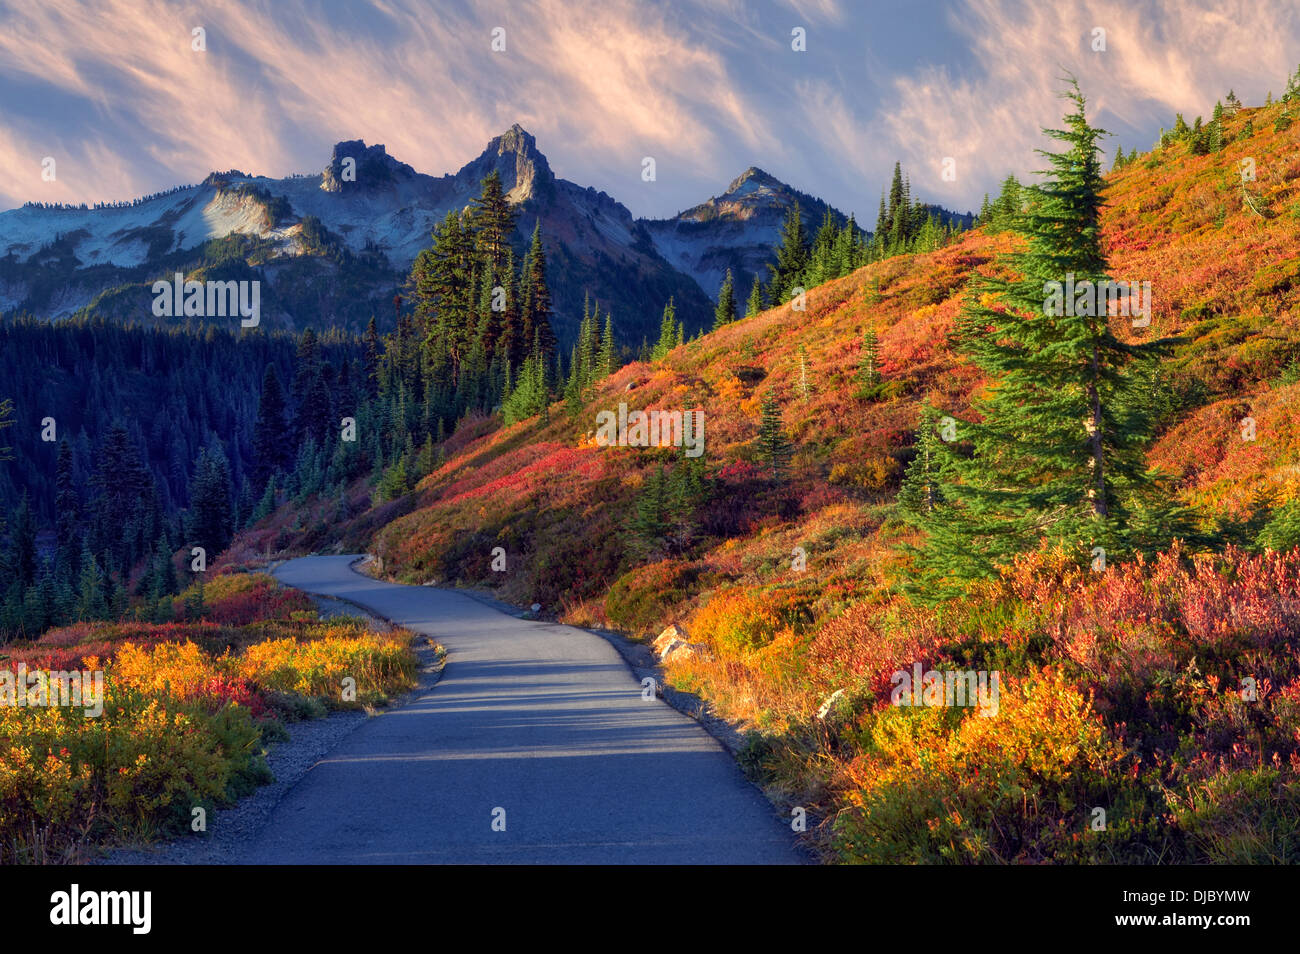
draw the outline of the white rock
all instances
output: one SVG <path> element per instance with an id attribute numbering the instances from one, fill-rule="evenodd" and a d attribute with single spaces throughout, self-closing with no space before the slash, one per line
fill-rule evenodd
<path id="1" fill-rule="evenodd" d="M 674 641 L 687 642 L 687 634 L 683 627 L 674 623 L 661 632 L 652 643 L 652 649 L 662 657 L 665 653 L 665 647 Z"/>

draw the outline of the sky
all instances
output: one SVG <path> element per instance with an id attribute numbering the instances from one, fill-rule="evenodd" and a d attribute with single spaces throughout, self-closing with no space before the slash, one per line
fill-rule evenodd
<path id="1" fill-rule="evenodd" d="M 974 210 L 1009 172 L 1032 179 L 1042 127 L 1058 125 L 1064 75 L 1074 74 L 1088 98 L 1090 119 L 1115 135 L 1106 144 L 1146 150 L 1179 111 L 1191 122 L 1232 89 L 1249 106 L 1280 93 L 1300 61 L 1300 4 L 1292 0 L 676 0 L 522 0 L 467 3 L 442 0 L 215 2 L 0 0 L 0 211 L 28 201 L 90 202 L 125 199 L 202 180 L 209 171 L 237 168 L 253 175 L 319 174 L 339 139 L 365 139 L 429 175 L 454 172 L 516 121 L 533 134 L 557 175 L 610 193 L 638 216 L 665 218 L 719 193 L 748 166 L 757 166 L 873 226 L 881 189 L 900 160 L 916 197 L 960 211 Z M 653 182 L 641 176 L 646 156 L 655 159 Z M 53 182 L 41 175 L 46 157 L 55 158 Z"/>

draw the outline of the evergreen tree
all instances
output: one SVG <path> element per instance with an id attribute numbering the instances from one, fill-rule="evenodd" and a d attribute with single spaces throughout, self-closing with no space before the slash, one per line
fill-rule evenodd
<path id="1" fill-rule="evenodd" d="M 1257 544 L 1263 548 L 1281 552 L 1300 546 L 1300 497 L 1295 497 L 1275 510 L 1266 524 L 1260 531 L 1257 538 Z"/>
<path id="2" fill-rule="evenodd" d="M 879 368 L 878 338 L 873 329 L 869 328 L 864 332 L 858 367 L 858 378 L 861 383 L 868 386 L 873 386 L 879 384 L 881 379 Z"/>
<path id="3" fill-rule="evenodd" d="M 762 402 L 759 432 L 756 443 L 756 448 L 759 459 L 764 465 L 772 481 L 778 485 L 784 483 L 792 453 L 792 447 L 784 431 L 780 405 L 773 390 L 769 389 L 765 394 Z"/>
<path id="4" fill-rule="evenodd" d="M 939 436 L 938 427 L 939 413 L 928 404 L 922 407 L 921 420 L 916 433 L 915 455 L 905 471 L 897 499 L 900 508 L 910 514 L 924 517 L 932 513 L 943 501 L 939 487 L 946 474 L 945 464 L 949 459 L 946 445 Z"/>
<path id="5" fill-rule="evenodd" d="M 539 222 L 534 228 L 530 248 L 525 261 L 525 273 L 520 282 L 526 287 L 525 300 L 528 304 L 525 316 L 524 330 L 528 334 L 534 336 L 539 345 L 543 356 L 548 357 L 555 355 L 556 340 L 551 324 L 551 298 L 545 275 L 546 263 Z"/>
<path id="6" fill-rule="evenodd" d="M 71 558 L 75 558 L 81 549 L 76 546 L 81 512 L 81 501 L 74 480 L 72 449 L 65 437 L 60 443 L 59 453 L 56 467 L 56 496 L 55 500 L 57 541 L 59 549 Z M 75 559 L 70 559 L 71 565 L 75 567 Z"/>
<path id="7" fill-rule="evenodd" d="M 676 318 L 676 313 L 673 298 L 671 297 L 665 305 L 661 321 L 660 336 L 650 356 L 650 360 L 657 361 L 667 356 L 669 352 L 682 343 L 683 333 L 682 327 Z"/>
<path id="8" fill-rule="evenodd" d="M 722 326 L 735 320 L 736 316 L 736 299 L 732 272 L 728 268 L 720 288 L 714 315 L 713 329 L 716 330 Z"/>
<path id="9" fill-rule="evenodd" d="M 1020 217 L 1028 247 L 1005 257 L 1006 277 L 976 277 L 958 328 L 959 345 L 991 380 L 991 386 L 972 404 L 981 422 L 962 424 L 959 439 L 972 445 L 970 458 L 955 457 L 941 494 L 946 503 L 923 522 L 928 537 L 921 561 L 930 598 L 953 592 L 961 582 L 992 572 L 993 566 L 1047 538 L 1085 552 L 1096 544 L 1116 553 L 1136 541 L 1133 506 L 1148 483 L 1141 451 L 1150 429 L 1145 410 L 1146 362 L 1161 351 L 1162 345 L 1126 345 L 1110 332 L 1103 299 L 1085 294 L 1083 283 L 1106 281 L 1100 224 L 1103 187 L 1096 141 L 1104 134 L 1087 123 L 1084 98 L 1075 84 L 1066 96 L 1075 109 L 1065 117 L 1066 130 L 1044 130 L 1067 147 L 1061 153 L 1039 150 L 1051 165 L 1046 182 L 1028 190 L 1032 208 Z M 1070 274 L 1080 299 L 1067 309 L 1058 290 Z"/>
<path id="10" fill-rule="evenodd" d="M 155 502 L 151 477 L 124 425 L 117 421 L 110 428 L 99 450 L 91 483 L 98 493 L 91 505 L 91 529 L 92 551 L 98 555 L 108 555 L 107 563 L 117 567 L 130 567 L 146 550 L 146 543 L 152 536 L 144 537 L 143 531 Z"/>
<path id="11" fill-rule="evenodd" d="M 765 308 L 762 284 L 759 277 L 755 274 L 746 305 L 746 317 L 752 317 L 762 312 Z"/>
<path id="12" fill-rule="evenodd" d="M 606 312 L 604 327 L 597 359 L 599 371 L 599 377 L 606 377 L 614 372 L 615 349 L 612 326 L 612 316 Z"/>
<path id="13" fill-rule="evenodd" d="M 35 517 L 31 508 L 28 493 L 24 490 L 14 517 L 13 535 L 14 539 L 14 568 L 18 582 L 25 588 L 30 586 L 36 581 L 37 567 L 37 554 L 36 545 L 37 529 Z"/>
<path id="14" fill-rule="evenodd" d="M 493 271 L 499 273 L 504 263 L 506 250 L 515 227 L 515 213 L 506 198 L 498 171 L 494 170 L 484 177 L 480 196 L 472 200 L 474 208 L 472 223 L 477 233 L 478 243 Z"/>
<path id="15" fill-rule="evenodd" d="M 380 352 L 380 338 L 373 314 L 369 321 L 363 338 L 364 346 L 364 389 L 367 396 L 372 399 L 377 396 L 379 388 L 379 376 L 381 363 Z"/>
<path id="16" fill-rule="evenodd" d="M 217 444 L 202 449 L 196 461 L 190 491 L 191 504 L 188 519 L 189 538 L 192 544 L 204 548 L 210 560 L 227 547 L 231 537 L 232 491 L 228 461 Z M 303 448 L 311 448 L 313 443 L 309 438 Z"/>
<path id="17" fill-rule="evenodd" d="M 776 248 L 776 262 L 768 266 L 772 274 L 769 284 L 769 294 L 773 305 L 784 301 L 794 287 L 799 286 L 803 280 L 809 257 L 808 243 L 799 204 L 797 200 L 789 210 L 783 225 L 780 240 Z"/>
<path id="18" fill-rule="evenodd" d="M 503 403 L 503 412 L 505 423 L 509 425 L 525 419 L 542 411 L 548 404 L 549 396 L 546 384 L 546 369 L 545 362 L 541 355 L 534 353 L 526 359 L 518 375 L 515 386 Z"/>
<path id="19" fill-rule="evenodd" d="M 260 495 L 275 474 L 287 471 L 293 460 L 293 447 L 286 414 L 286 405 L 274 364 L 268 364 L 263 379 L 257 419 L 253 435 L 253 460 L 252 481 L 254 491 Z"/>

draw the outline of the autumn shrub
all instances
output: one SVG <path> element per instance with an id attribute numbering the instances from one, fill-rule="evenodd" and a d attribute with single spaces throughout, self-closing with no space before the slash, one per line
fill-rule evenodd
<path id="1" fill-rule="evenodd" d="M 0 706 L 0 861 L 33 862 L 79 860 L 85 850 L 128 840 L 149 839 L 185 830 L 193 807 L 208 807 L 239 797 L 270 778 L 262 755 L 265 743 L 286 737 L 277 718 L 323 717 L 329 708 L 379 704 L 414 685 L 416 665 L 407 631 L 372 634 L 359 619 L 318 620 L 302 609 L 301 594 L 286 597 L 271 577 L 216 577 L 208 589 L 231 611 L 226 618 L 250 620 L 243 625 L 196 622 L 162 624 L 85 622 L 50 632 L 39 643 L 6 646 L 0 667 L 103 671 L 105 696 L 103 714 L 87 719 L 82 708 Z"/>
<path id="2" fill-rule="evenodd" d="M 257 620 L 286 619 L 296 612 L 309 611 L 313 605 L 309 597 L 302 591 L 282 586 L 270 575 L 261 573 L 232 573 L 219 574 L 201 585 L 203 618 L 219 624 L 242 626 Z M 197 582 L 180 595 L 174 603 L 174 611 L 177 618 L 183 618 L 185 602 L 195 600 L 201 588 Z"/>
<path id="3" fill-rule="evenodd" d="M 325 636 L 308 640 L 277 639 L 251 645 L 231 663 L 235 673 L 253 685 L 268 692 L 290 694 L 319 700 L 330 708 L 345 708 L 381 704 L 415 685 L 415 662 L 410 650 L 409 633 L 380 634 L 366 633 L 361 624 L 333 623 Z"/>
<path id="4" fill-rule="evenodd" d="M 688 591 L 698 575 L 698 569 L 692 565 L 677 560 L 667 559 L 635 568 L 621 575 L 609 589 L 604 602 L 604 612 L 611 625 L 634 636 L 648 635 L 662 623 L 668 622 L 674 608 L 688 597 Z"/>
<path id="5" fill-rule="evenodd" d="M 1133 780 L 1134 767 L 1122 744 L 1113 739 L 1087 696 L 1068 682 L 1060 669 L 1047 668 L 1022 679 L 1002 681 L 997 716 L 986 717 L 971 709 L 936 707 L 885 707 L 868 720 L 860 738 L 861 753 L 846 766 L 847 793 L 834 825 L 834 843 L 845 861 L 886 863 L 985 863 L 1116 860 L 1156 821 L 1145 793 Z M 1105 807 L 1108 823 L 1104 835 L 1091 829 L 1092 807 Z"/>
<path id="6" fill-rule="evenodd" d="M 57 859 L 74 860 L 81 846 L 178 832 L 187 828 L 193 808 L 226 803 L 270 779 L 262 754 L 259 729 L 248 709 L 230 704 L 212 712 L 202 705 L 135 689 L 109 678 L 105 683 L 104 712 L 97 718 L 85 718 L 82 708 L 42 707 L 0 707 L 0 854 L 9 851 L 11 861 L 48 860 L 30 856 L 32 828 L 39 826 L 41 840 Z"/>
<path id="7" fill-rule="evenodd" d="M 742 655 L 767 645 L 783 630 L 800 633 L 806 630 L 811 620 L 809 595 L 793 588 L 760 589 L 740 588 L 714 592 L 695 614 L 689 629 L 694 637 L 705 641 L 723 651 L 735 655 Z"/>

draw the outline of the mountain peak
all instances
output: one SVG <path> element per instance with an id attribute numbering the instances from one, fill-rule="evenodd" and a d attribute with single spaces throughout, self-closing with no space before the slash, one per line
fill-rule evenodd
<path id="1" fill-rule="evenodd" d="M 362 139 L 336 142 L 329 165 L 323 170 L 321 189 L 330 192 L 339 192 L 369 189 L 416 175 L 412 167 L 389 156 L 383 144 L 366 145 Z"/>
<path id="2" fill-rule="evenodd" d="M 466 167 L 475 183 L 491 172 L 496 171 L 500 177 L 509 201 L 518 204 L 542 192 L 549 192 L 553 189 L 554 176 L 544 155 L 537 149 L 535 138 L 516 122 L 503 133 L 493 138 L 480 156 Z"/>
<path id="3" fill-rule="evenodd" d="M 751 166 L 731 182 L 723 196 L 728 197 L 734 197 L 765 188 L 772 191 L 786 191 L 790 188 L 785 184 L 756 166 Z"/>

